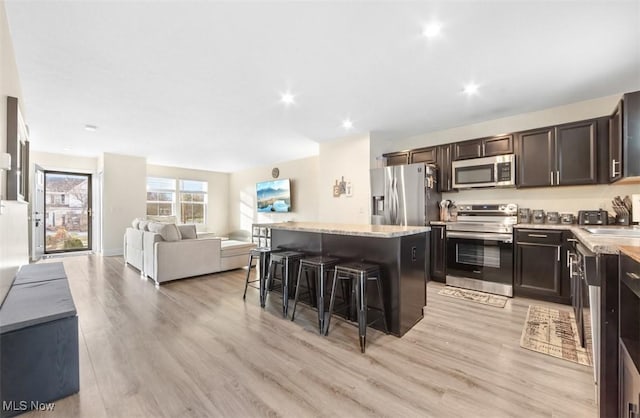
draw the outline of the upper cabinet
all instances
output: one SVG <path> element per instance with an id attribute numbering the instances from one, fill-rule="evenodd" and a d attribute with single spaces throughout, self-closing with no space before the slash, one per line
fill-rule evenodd
<path id="1" fill-rule="evenodd" d="M 454 161 L 467 159 L 490 156 L 510 154 L 514 152 L 513 141 L 513 135 L 505 135 L 501 136 L 483 138 L 460 142 L 454 144 Z"/>
<path id="2" fill-rule="evenodd" d="M 519 187 L 533 187 L 548 186 L 594 184 L 598 183 L 598 151 L 599 143 L 598 138 L 604 136 L 601 141 L 606 138 L 607 122 L 606 118 L 599 120 L 595 119 L 517 133 L 517 170 L 518 174 L 517 183 Z"/>
<path id="3" fill-rule="evenodd" d="M 609 156 L 609 181 L 622 181 L 629 180 L 635 182 L 640 181 L 640 91 L 625 94 L 610 119 Z"/>
<path id="4" fill-rule="evenodd" d="M 439 168 L 438 191 L 441 192 L 449 192 L 454 190 L 452 187 L 452 174 L 451 163 L 455 144 L 447 144 L 445 145 L 441 145 L 437 147 L 437 164 Z"/>
<path id="5" fill-rule="evenodd" d="M 404 165 L 409 163 L 409 154 L 408 150 L 403 152 L 398 152 L 383 154 L 386 159 L 386 166 Z"/>
<path id="6" fill-rule="evenodd" d="M 410 151 L 409 156 L 409 163 L 414 163 L 437 164 L 437 147 L 428 147 L 426 148 L 422 148 Z"/>

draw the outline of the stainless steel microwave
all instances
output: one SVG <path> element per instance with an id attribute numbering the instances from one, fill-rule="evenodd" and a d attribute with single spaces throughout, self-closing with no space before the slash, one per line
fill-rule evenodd
<path id="1" fill-rule="evenodd" d="M 495 187 L 502 187 L 515 186 L 515 154 L 502 155 L 457 161 L 452 162 L 452 187 L 461 189 L 466 188 Z"/>

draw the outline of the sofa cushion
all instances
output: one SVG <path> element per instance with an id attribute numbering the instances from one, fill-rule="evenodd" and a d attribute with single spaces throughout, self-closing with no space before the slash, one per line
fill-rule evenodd
<path id="1" fill-rule="evenodd" d="M 140 220 L 138 223 L 138 229 L 144 231 L 149 231 L 148 227 L 149 221 L 144 220 Z"/>
<path id="2" fill-rule="evenodd" d="M 178 225 L 178 228 L 180 232 L 182 239 L 196 239 L 197 235 L 196 226 L 192 224 L 184 224 L 182 225 Z"/>
<path id="3" fill-rule="evenodd" d="M 132 228 L 137 229 L 138 229 L 139 224 L 141 220 L 140 218 L 135 218 L 132 222 Z"/>
<path id="4" fill-rule="evenodd" d="M 175 224 L 168 224 L 156 222 L 149 222 L 148 227 L 149 231 L 156 233 L 160 235 L 164 241 L 168 241 L 170 242 L 175 241 L 179 241 L 182 239 L 180 231 Z"/>
<path id="5" fill-rule="evenodd" d="M 256 247 L 256 244 L 252 243 L 234 240 L 225 240 L 221 242 L 221 257 L 230 257 L 240 255 L 245 255 L 249 254 L 250 250 Z"/>

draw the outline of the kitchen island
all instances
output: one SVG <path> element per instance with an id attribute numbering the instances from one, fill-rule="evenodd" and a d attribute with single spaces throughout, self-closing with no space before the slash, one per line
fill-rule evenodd
<path id="1" fill-rule="evenodd" d="M 395 226 L 391 225 L 367 225 L 297 222 L 271 224 L 271 247 L 301 251 L 310 256 L 319 255 L 328 255 L 340 258 L 346 261 L 361 260 L 377 264 L 381 269 L 384 301 L 390 333 L 397 336 L 402 336 L 423 318 L 423 308 L 426 304 L 426 273 L 428 269 L 429 239 L 430 227 Z M 376 303 L 377 299 L 373 293 L 368 299 L 370 308 L 377 308 Z M 367 291 L 375 293 L 375 286 L 371 286 Z M 381 330 L 381 324 L 377 323 L 375 327 Z"/>

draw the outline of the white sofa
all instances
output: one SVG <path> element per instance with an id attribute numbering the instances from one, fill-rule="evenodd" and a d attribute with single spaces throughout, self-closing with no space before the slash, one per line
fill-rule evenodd
<path id="1" fill-rule="evenodd" d="M 233 240 L 222 240 L 218 238 L 190 238 L 168 241 L 158 232 L 146 231 L 135 228 L 127 228 L 125 235 L 125 262 L 141 270 L 141 274 L 149 277 L 155 281 L 156 285 L 167 281 L 224 271 L 241 268 L 247 265 L 250 251 L 257 246 L 252 243 Z M 193 233 L 189 232 L 188 236 L 195 236 L 195 227 L 191 225 L 178 225 L 179 229 L 184 232 L 193 227 Z M 142 249 L 141 253 L 139 249 L 140 241 Z M 140 253 L 142 257 L 142 263 L 140 263 Z"/>

